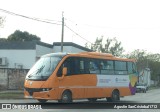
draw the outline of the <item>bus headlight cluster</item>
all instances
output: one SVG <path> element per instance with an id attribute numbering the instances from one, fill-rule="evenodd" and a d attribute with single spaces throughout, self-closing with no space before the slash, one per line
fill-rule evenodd
<path id="1" fill-rule="evenodd" d="M 49 88 L 42 88 L 42 91 L 48 91 L 52 89 Z"/>

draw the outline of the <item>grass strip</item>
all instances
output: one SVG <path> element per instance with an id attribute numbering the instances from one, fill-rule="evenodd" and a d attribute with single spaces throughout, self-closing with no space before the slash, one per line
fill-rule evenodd
<path id="1" fill-rule="evenodd" d="M 24 98 L 24 96 L 23 92 L 3 92 L 1 93 L 0 94 L 0 99 L 17 99 Z"/>

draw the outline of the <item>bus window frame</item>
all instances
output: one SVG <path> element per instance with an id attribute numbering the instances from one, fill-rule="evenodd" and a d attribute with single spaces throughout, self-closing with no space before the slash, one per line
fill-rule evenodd
<path id="1" fill-rule="evenodd" d="M 115 75 L 128 75 L 127 61 L 118 60 L 114 60 L 114 69 Z M 125 64 L 125 69 L 126 67 L 125 71 L 123 68 L 123 70 L 119 69 L 116 69 L 116 62 L 124 62 Z"/>
<path id="2" fill-rule="evenodd" d="M 81 75 L 89 74 L 104 75 L 128 75 L 129 73 L 128 68 L 128 64 L 129 62 L 132 63 L 132 68 L 135 68 L 135 71 L 135 72 L 132 73 L 136 73 L 136 68 L 135 67 L 136 67 L 135 63 L 132 61 L 118 60 L 106 59 L 92 58 L 86 57 L 72 56 L 68 56 L 62 63 L 59 68 L 57 72 L 57 77 L 62 77 L 62 69 L 64 66 L 64 62 L 65 64 L 66 60 L 70 59 L 74 59 L 71 61 L 75 60 L 79 60 L 78 61 L 74 63 L 74 64 L 78 62 L 79 66 L 79 68 L 77 69 L 79 69 L 78 73 L 74 73 L 74 72 L 71 74 L 66 74 L 65 76 Z M 112 71 L 109 73 L 102 73 L 103 68 L 102 70 L 100 67 L 101 61 L 108 62 L 106 61 L 110 61 L 114 64 L 112 64 L 112 69 L 105 69 L 103 70 Z M 94 62 L 98 64 L 97 67 L 97 71 L 100 71 L 97 73 L 98 72 L 93 72 L 93 74 L 90 70 L 90 62 Z M 124 62 L 125 64 L 125 70 L 116 69 L 116 62 Z M 80 64 L 81 61 L 83 61 L 83 64 L 84 70 L 81 71 L 80 68 L 81 65 Z M 76 68 L 77 66 L 78 65 L 73 66 Z M 59 72 L 60 70 L 61 68 L 61 73 Z M 68 68 L 67 66 L 67 70 L 68 72 Z M 88 68 L 87 67 L 88 64 Z M 88 69 L 88 71 L 86 70 Z"/>

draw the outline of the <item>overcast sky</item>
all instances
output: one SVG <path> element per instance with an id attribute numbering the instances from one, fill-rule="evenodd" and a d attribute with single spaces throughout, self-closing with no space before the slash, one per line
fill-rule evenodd
<path id="1" fill-rule="evenodd" d="M 8 10 L 12 12 L 30 17 L 38 18 L 42 19 L 55 20 L 50 22 L 61 24 L 62 12 L 64 10 L 65 23 L 68 27 L 80 35 L 80 37 L 67 28 L 65 26 L 64 33 L 64 42 L 73 42 L 79 44 L 83 46 L 87 42 L 86 39 L 92 43 L 99 37 L 103 36 L 105 41 L 108 38 L 116 37 L 118 41 L 121 41 L 124 48 L 126 52 L 130 52 L 136 49 L 143 49 L 153 53 L 160 53 L 160 0 L 0 0 L 0 9 Z M 6 37 L 12 33 L 16 30 L 27 31 L 32 34 L 34 34 L 41 37 L 41 41 L 52 44 L 54 42 L 61 42 L 61 25 L 43 23 L 17 16 L 10 15 L 0 11 L 0 16 L 6 17 L 6 21 L 3 28 L 0 28 L 0 37 Z M 82 39 L 81 37 L 85 38 L 86 40 Z"/>

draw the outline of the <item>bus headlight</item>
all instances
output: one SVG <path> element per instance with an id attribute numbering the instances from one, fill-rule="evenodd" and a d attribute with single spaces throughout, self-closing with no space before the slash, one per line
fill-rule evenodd
<path id="1" fill-rule="evenodd" d="M 51 90 L 51 88 L 42 88 L 42 91 L 47 91 Z"/>

